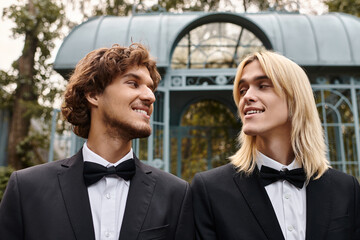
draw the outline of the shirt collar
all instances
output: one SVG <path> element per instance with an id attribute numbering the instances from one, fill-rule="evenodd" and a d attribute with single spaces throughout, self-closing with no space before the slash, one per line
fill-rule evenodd
<path id="1" fill-rule="evenodd" d="M 87 141 L 86 141 L 83 146 L 82 152 L 83 154 L 83 160 L 86 161 L 96 163 L 101 165 L 105 167 L 108 167 L 115 166 L 115 167 L 121 163 L 129 159 L 133 158 L 133 149 L 131 148 L 129 152 L 122 158 L 116 162 L 115 163 L 111 163 L 106 160 L 99 155 L 94 152 L 87 147 Z"/>
<path id="2" fill-rule="evenodd" d="M 286 169 L 291 170 L 298 168 L 301 168 L 301 166 L 295 159 L 288 165 L 284 165 L 270 158 L 258 151 L 256 162 L 259 170 L 260 170 L 262 165 L 272 168 L 279 171 L 282 170 Z"/>

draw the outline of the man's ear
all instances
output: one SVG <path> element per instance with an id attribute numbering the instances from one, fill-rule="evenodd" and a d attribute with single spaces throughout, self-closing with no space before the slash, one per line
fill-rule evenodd
<path id="1" fill-rule="evenodd" d="M 98 106 L 98 94 L 94 92 L 89 92 L 91 93 L 86 93 L 86 95 L 85 95 L 87 100 L 91 105 Z"/>

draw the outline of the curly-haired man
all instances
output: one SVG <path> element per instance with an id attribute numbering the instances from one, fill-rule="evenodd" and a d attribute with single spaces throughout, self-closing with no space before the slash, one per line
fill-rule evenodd
<path id="1" fill-rule="evenodd" d="M 78 63 L 65 91 L 62 112 L 66 120 L 72 124 L 74 133 L 87 139 L 80 151 L 70 158 L 18 171 L 12 174 L 5 194 L 0 206 L 0 239 L 22 239 L 96 240 L 105 239 L 119 240 L 145 239 L 193 239 L 193 219 L 191 197 L 188 183 L 170 174 L 141 163 L 134 154 L 131 145 L 132 139 L 137 138 L 148 137 L 151 133 L 150 117 L 152 113 L 155 99 L 154 92 L 160 79 L 155 61 L 151 59 L 146 48 L 139 44 L 133 44 L 128 47 L 114 46 L 110 48 L 103 48 L 92 51 Z"/>

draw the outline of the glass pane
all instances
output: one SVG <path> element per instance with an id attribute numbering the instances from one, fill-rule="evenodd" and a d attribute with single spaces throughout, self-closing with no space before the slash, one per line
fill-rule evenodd
<path id="1" fill-rule="evenodd" d="M 343 135 L 344 147 L 345 157 L 346 161 L 358 161 L 357 156 L 357 145 L 356 140 L 355 131 L 354 127 L 343 127 L 342 129 Z"/>
<path id="2" fill-rule="evenodd" d="M 215 22 L 203 25 L 193 29 L 184 36 L 176 47 L 173 53 L 171 66 L 175 69 L 184 68 L 236 68 L 238 64 L 245 56 L 247 54 L 256 50 L 265 49 L 261 41 L 250 31 L 236 24 Z"/>
<path id="3" fill-rule="evenodd" d="M 190 136 L 182 139 L 182 159 L 181 164 L 182 168 L 181 175 L 182 178 L 187 181 L 191 181 L 196 172 L 207 170 L 207 158 L 208 153 L 207 150 L 208 140 L 205 133 L 200 130 L 196 129 L 192 129 L 189 133 Z"/>
<path id="4" fill-rule="evenodd" d="M 164 148 L 163 150 L 164 143 L 164 128 L 163 126 L 154 124 L 153 127 L 153 157 L 152 162 L 153 166 L 154 166 L 160 169 L 164 169 Z"/>
<path id="5" fill-rule="evenodd" d="M 341 131 L 339 127 L 327 127 L 326 131 L 327 131 L 328 140 L 329 156 L 329 160 L 332 162 L 341 162 L 342 160 L 342 146 L 340 141 L 340 137 L 342 137 Z"/>
<path id="6" fill-rule="evenodd" d="M 153 121 L 155 122 L 159 122 L 163 123 L 164 122 L 164 118 L 163 114 L 164 108 L 163 109 L 164 103 L 164 92 L 158 91 L 156 91 L 155 94 L 156 100 L 154 104 L 153 117 Z"/>
<path id="7" fill-rule="evenodd" d="M 318 109 L 320 117 L 323 123 L 325 117 L 327 123 L 335 123 L 339 122 L 346 123 L 354 123 L 354 120 L 351 103 L 351 91 L 348 89 L 333 89 L 329 90 L 315 90 L 314 92 L 315 100 L 318 105 Z"/>
<path id="8" fill-rule="evenodd" d="M 196 69 L 201 69 L 205 67 L 207 56 L 204 54 L 203 49 L 196 49 L 191 52 L 190 61 L 191 66 L 189 67 Z"/>
<path id="9" fill-rule="evenodd" d="M 148 146 L 148 139 L 146 138 L 142 138 L 140 139 L 139 140 L 139 156 L 138 156 L 140 160 L 142 160 L 147 161 L 148 159 L 148 150 L 147 152 Z"/>
<path id="10" fill-rule="evenodd" d="M 328 146 L 328 157 L 331 163 L 332 167 L 348 173 L 359 178 L 359 165 L 358 152 L 360 148 L 360 144 L 356 139 L 356 124 L 354 120 L 355 113 L 359 115 L 359 111 L 357 111 L 353 107 L 355 103 L 352 102 L 352 94 L 356 92 L 357 104 L 359 107 L 360 99 L 360 90 L 351 91 L 351 86 L 348 88 L 339 88 L 335 85 L 331 85 L 329 80 L 334 78 L 317 77 L 318 84 L 324 84 L 322 88 L 314 90 L 314 94 L 321 120 L 323 125 Z"/>
<path id="11" fill-rule="evenodd" d="M 172 68 L 175 69 L 181 69 L 186 68 L 187 64 L 188 55 L 188 51 L 187 48 L 182 48 L 178 47 L 180 48 L 176 48 L 173 55 L 174 56 L 172 60 Z"/>
<path id="12" fill-rule="evenodd" d="M 176 131 L 177 129 L 172 128 L 170 132 L 170 144 L 171 148 L 170 155 L 170 172 L 175 175 L 181 176 L 181 170 L 178 169 L 181 167 L 181 164 L 178 164 L 177 159 L 181 160 L 181 157 L 178 158 L 177 156 L 178 150 L 178 143 L 179 139 L 181 139 L 178 135 L 178 131 Z"/>
<path id="13" fill-rule="evenodd" d="M 236 150 L 236 138 L 241 126 L 240 123 L 231 111 L 224 105 L 216 101 L 210 100 L 204 100 L 190 105 L 182 117 L 180 126 L 175 126 L 171 127 L 171 172 L 190 182 L 195 173 L 216 167 L 228 163 L 228 157 L 232 155 Z"/>
<path id="14" fill-rule="evenodd" d="M 343 171 L 342 166 L 341 164 L 335 164 L 333 163 L 331 164 L 332 168 L 339 170 L 339 171 Z"/>
<path id="15" fill-rule="evenodd" d="M 347 164 L 346 168 L 346 172 L 351 175 L 354 176 L 356 176 L 359 180 L 359 166 L 357 162 L 352 164 Z"/>

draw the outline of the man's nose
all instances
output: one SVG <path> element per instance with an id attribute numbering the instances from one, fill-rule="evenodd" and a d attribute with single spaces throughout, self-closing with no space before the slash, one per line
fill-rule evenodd
<path id="1" fill-rule="evenodd" d="M 244 98 L 245 102 L 246 103 L 253 102 L 257 101 L 257 92 L 255 88 L 253 87 L 249 87 L 246 92 L 243 98 Z"/>
<path id="2" fill-rule="evenodd" d="M 153 90 L 146 86 L 145 85 L 142 89 L 142 91 L 140 97 L 141 100 L 148 101 L 151 103 L 155 102 L 156 99 Z"/>

